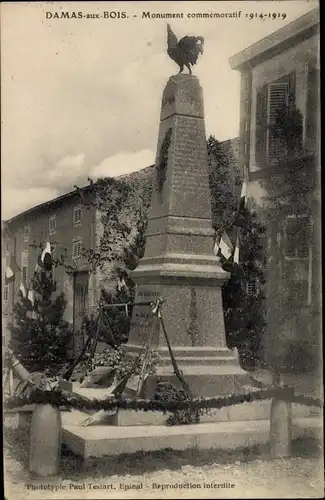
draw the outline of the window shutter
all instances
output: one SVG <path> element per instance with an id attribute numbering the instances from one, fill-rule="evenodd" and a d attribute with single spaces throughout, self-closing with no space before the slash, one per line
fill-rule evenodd
<path id="1" fill-rule="evenodd" d="M 288 104 L 289 92 L 289 81 L 284 83 L 271 83 L 269 86 L 269 124 L 274 124 L 279 109 Z"/>
<path id="2" fill-rule="evenodd" d="M 267 92 L 268 86 L 264 85 L 263 87 L 257 90 L 256 99 L 256 130 L 255 153 L 256 163 L 259 167 L 263 168 L 265 160 L 266 144 L 266 137 L 267 115 Z"/>
<path id="3" fill-rule="evenodd" d="M 280 130 L 275 129 L 276 119 L 279 111 L 290 104 L 291 106 L 295 106 L 295 71 L 287 75 L 287 76 L 269 84 L 268 101 L 268 127 L 267 154 L 268 162 L 273 163 L 287 154 L 287 146 L 286 141 L 283 136 L 281 136 Z"/>
<path id="4" fill-rule="evenodd" d="M 268 123 L 269 127 L 268 132 L 267 156 L 270 163 L 280 158 L 283 154 L 283 139 L 279 135 L 278 131 L 274 128 L 276 121 L 278 111 L 289 103 L 289 82 L 285 82 L 281 83 L 271 83 L 269 86 L 269 96 Z"/>

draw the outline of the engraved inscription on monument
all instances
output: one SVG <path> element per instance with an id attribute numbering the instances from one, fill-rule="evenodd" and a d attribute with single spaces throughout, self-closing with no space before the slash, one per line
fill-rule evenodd
<path id="1" fill-rule="evenodd" d="M 140 337 L 144 339 L 144 337 L 140 332 L 148 332 L 148 328 L 150 329 L 155 324 L 155 331 L 159 330 L 159 325 L 157 321 L 157 317 L 152 313 L 152 309 L 150 305 L 142 305 L 140 306 L 135 306 L 132 316 L 131 324 L 131 328 L 137 330 Z M 136 294 L 135 302 L 155 302 L 160 296 L 159 291 L 150 290 L 150 289 L 142 287 L 138 287 Z"/>

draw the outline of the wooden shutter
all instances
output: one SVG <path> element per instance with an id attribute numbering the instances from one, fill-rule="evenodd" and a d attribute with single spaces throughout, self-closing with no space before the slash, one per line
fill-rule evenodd
<path id="1" fill-rule="evenodd" d="M 270 164 L 275 162 L 287 154 L 287 147 L 286 142 L 274 127 L 279 110 L 289 105 L 294 106 L 295 104 L 295 71 L 285 77 L 273 82 L 268 85 L 268 120 L 267 118 L 268 126 L 267 153 L 267 159 Z"/>
<path id="2" fill-rule="evenodd" d="M 267 113 L 267 94 L 268 86 L 264 85 L 261 89 L 257 89 L 256 100 L 256 131 L 255 148 L 255 152 L 256 164 L 261 168 L 265 167 L 266 149 Z"/>
<path id="3" fill-rule="evenodd" d="M 272 83 L 269 85 L 268 108 L 268 125 L 270 126 L 268 130 L 267 153 L 268 162 L 272 163 L 282 157 L 284 152 L 284 143 L 282 138 L 278 136 L 278 131 L 274 128 L 276 121 L 278 111 L 289 103 L 289 82 L 283 82 L 281 83 Z"/>

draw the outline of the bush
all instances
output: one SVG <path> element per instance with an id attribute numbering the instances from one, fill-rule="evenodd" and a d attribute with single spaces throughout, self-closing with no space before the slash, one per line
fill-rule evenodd
<path id="1" fill-rule="evenodd" d="M 14 306 L 14 323 L 10 326 L 11 336 L 10 348 L 26 368 L 31 371 L 40 371 L 52 374 L 56 372 L 68 359 L 67 347 L 73 334 L 68 323 L 63 318 L 66 305 L 64 294 L 56 295 L 56 283 L 52 281 L 52 276 L 44 272 L 36 273 L 31 280 L 31 288 L 34 294 L 34 303 L 20 293 L 20 299 Z"/>

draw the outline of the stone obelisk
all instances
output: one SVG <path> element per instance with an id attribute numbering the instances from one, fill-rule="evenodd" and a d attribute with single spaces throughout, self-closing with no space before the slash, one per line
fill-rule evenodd
<path id="1" fill-rule="evenodd" d="M 236 355 L 226 347 L 221 291 L 221 287 L 229 275 L 222 270 L 213 253 L 213 232 L 211 220 L 211 210 L 202 88 L 196 76 L 179 74 L 170 78 L 163 92 L 158 142 L 150 212 L 146 236 L 145 254 L 132 274 L 132 278 L 136 284 L 136 301 L 153 301 L 160 297 L 166 299 L 160 311 L 178 364 L 190 386 L 197 395 L 206 396 L 229 393 L 239 388 L 244 372 L 239 368 Z M 160 361 L 157 371 L 157 378 L 176 382 L 163 333 L 150 308 L 138 307 L 133 310 L 128 348 L 130 354 L 138 355 L 145 338 L 154 330 L 153 346 L 160 353 Z M 153 392 L 156 378 L 152 376 L 147 385 L 148 393 Z"/>

